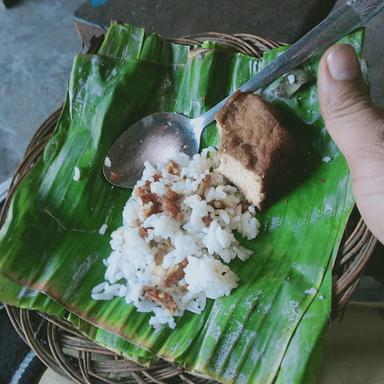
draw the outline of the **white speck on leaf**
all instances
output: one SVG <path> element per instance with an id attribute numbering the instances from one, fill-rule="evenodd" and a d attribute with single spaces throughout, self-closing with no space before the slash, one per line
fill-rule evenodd
<path id="1" fill-rule="evenodd" d="M 317 289 L 313 287 L 311 288 L 306 290 L 303 292 L 307 295 L 313 295 L 317 293 Z"/>
<path id="2" fill-rule="evenodd" d="M 322 162 L 329 163 L 332 159 L 330 156 L 326 156 L 322 158 Z"/>
<path id="3" fill-rule="evenodd" d="M 104 235 L 105 234 L 108 227 L 108 226 L 105 222 L 99 229 L 98 233 L 101 235 Z"/>
<path id="4" fill-rule="evenodd" d="M 104 95 L 104 91 L 103 87 L 102 87 L 99 85 L 94 85 L 92 89 L 92 95 L 96 97 L 102 97 Z"/>
<path id="5" fill-rule="evenodd" d="M 80 168 L 77 166 L 74 167 L 74 171 L 73 180 L 75 181 L 79 181 L 80 179 L 81 174 L 80 172 Z"/>
<path id="6" fill-rule="evenodd" d="M 266 306 L 262 308 L 262 313 L 265 314 L 269 314 L 271 312 L 272 304 L 266 304 L 268 305 L 264 305 Z"/>
<path id="7" fill-rule="evenodd" d="M 300 310 L 299 303 L 292 300 L 289 300 L 284 306 L 282 310 L 282 314 L 286 315 L 288 319 L 289 322 L 293 323 L 297 322 L 300 316 Z"/>
<path id="8" fill-rule="evenodd" d="M 294 84 L 296 80 L 296 78 L 294 74 L 291 74 L 287 76 L 288 81 L 290 85 Z"/>
<path id="9" fill-rule="evenodd" d="M 216 367 L 222 367 L 228 359 L 228 352 L 241 336 L 243 329 L 243 324 L 238 321 L 234 320 L 234 321 L 231 325 L 232 329 L 225 333 L 225 337 L 222 341 L 222 345 L 218 351 L 216 363 Z M 231 359 L 225 369 L 231 371 Z"/>

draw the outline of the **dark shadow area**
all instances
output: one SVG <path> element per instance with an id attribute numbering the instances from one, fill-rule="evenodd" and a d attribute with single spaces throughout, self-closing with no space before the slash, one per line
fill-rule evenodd
<path id="1" fill-rule="evenodd" d="M 384 284 L 384 247 L 383 245 L 379 243 L 374 252 L 367 266 L 366 273 L 366 275 L 372 276 L 375 280 L 383 284 Z"/>
<path id="2" fill-rule="evenodd" d="M 317 0 L 313 7 L 309 11 L 304 23 L 303 27 L 301 31 L 302 36 L 308 32 L 318 24 L 325 18 L 326 18 L 333 8 L 337 0 Z"/>
<path id="3" fill-rule="evenodd" d="M 0 303 L 0 383 L 7 383 L 16 382 L 20 384 L 30 384 L 37 383 L 45 369 L 43 364 L 18 335 L 16 331 L 13 327 L 7 315 L 5 308 Z"/>
<path id="4" fill-rule="evenodd" d="M 296 152 L 293 160 L 286 164 L 286 176 L 281 184 L 275 187 L 266 200 L 266 208 L 276 203 L 292 192 L 296 187 L 304 182 L 314 171 L 320 165 L 321 157 L 316 150 L 315 145 L 319 133 L 309 125 L 305 123 L 292 114 L 285 105 L 278 103 L 279 113 L 279 119 L 289 130 L 296 144 Z M 319 184 L 323 181 L 319 179 Z"/>
<path id="5" fill-rule="evenodd" d="M 9 8 L 14 7 L 20 4 L 21 2 L 22 4 L 22 0 L 3 0 L 3 3 L 6 8 Z"/>

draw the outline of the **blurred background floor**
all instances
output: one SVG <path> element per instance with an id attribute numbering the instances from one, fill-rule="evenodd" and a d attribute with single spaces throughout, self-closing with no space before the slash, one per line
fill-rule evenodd
<path id="1" fill-rule="evenodd" d="M 74 55 L 81 50 L 81 42 L 75 31 L 73 17 L 74 11 L 83 2 L 80 0 L 27 0 L 18 2 L 16 7 L 4 9 L 0 3 L 0 104 L 0 182 L 13 173 L 26 147 L 34 132 L 49 114 L 63 102 L 67 82 Z"/>

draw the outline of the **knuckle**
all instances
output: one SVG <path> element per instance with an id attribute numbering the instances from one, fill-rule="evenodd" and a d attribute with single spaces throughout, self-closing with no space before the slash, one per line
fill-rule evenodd
<path id="1" fill-rule="evenodd" d="M 325 120 L 334 125 L 342 128 L 349 129 L 354 126 L 358 125 L 376 136 L 381 146 L 384 141 L 384 113 L 373 105 L 368 95 L 362 94 L 356 91 L 349 91 L 340 94 L 330 102 L 328 107 L 324 114 Z"/>
<path id="2" fill-rule="evenodd" d="M 357 115 L 361 115 L 363 113 L 371 111 L 373 108 L 371 102 L 367 96 L 360 93 L 360 92 L 351 90 L 343 92 L 333 99 L 329 106 L 328 114 L 333 118 L 339 119 L 350 118 Z"/>

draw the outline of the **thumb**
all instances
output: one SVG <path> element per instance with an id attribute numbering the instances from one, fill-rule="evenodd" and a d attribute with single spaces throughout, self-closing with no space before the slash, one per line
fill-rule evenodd
<path id="1" fill-rule="evenodd" d="M 353 48 L 348 45 L 336 45 L 327 50 L 320 61 L 318 76 L 318 82 L 320 105 L 326 127 L 346 159 L 351 169 L 352 174 L 362 170 L 366 171 L 367 166 L 371 167 L 376 160 L 380 161 L 381 169 L 384 165 L 384 125 L 381 112 L 373 106 L 361 75 L 360 65 Z"/>
<path id="2" fill-rule="evenodd" d="M 384 222 L 382 218 L 384 214 L 384 120 L 382 111 L 374 107 L 369 97 L 361 75 L 359 62 L 352 47 L 348 45 L 336 45 L 327 50 L 320 61 L 318 76 L 318 82 L 320 105 L 326 127 L 348 162 L 351 172 L 354 193 L 359 210 L 368 226 L 380 241 L 384 242 Z"/>

